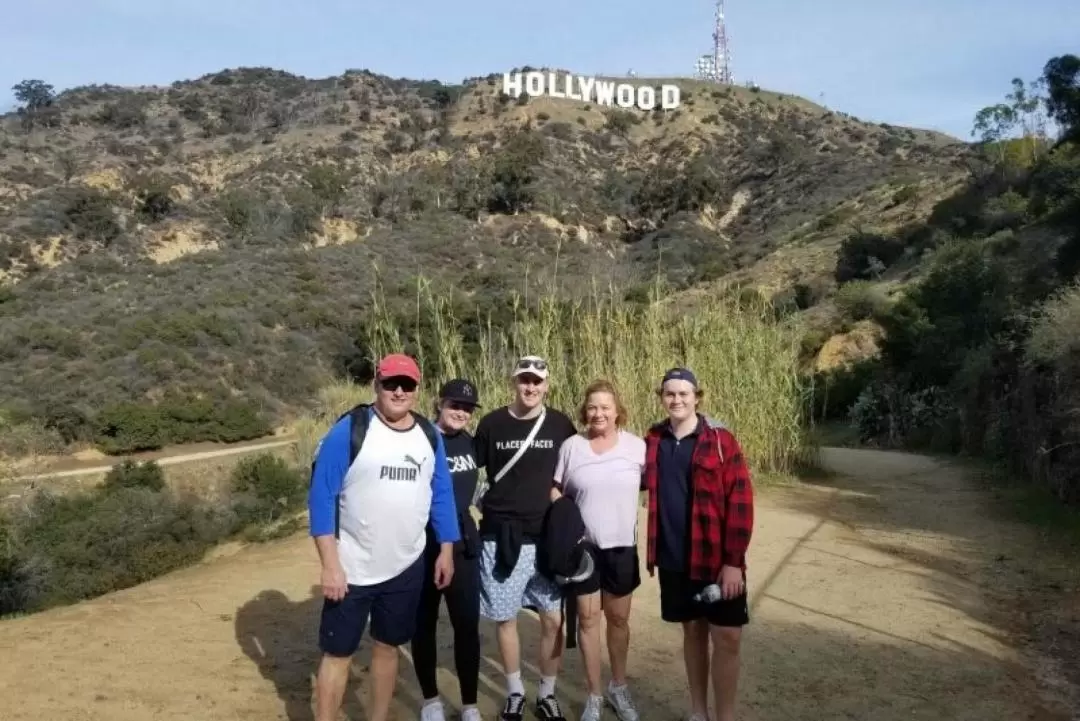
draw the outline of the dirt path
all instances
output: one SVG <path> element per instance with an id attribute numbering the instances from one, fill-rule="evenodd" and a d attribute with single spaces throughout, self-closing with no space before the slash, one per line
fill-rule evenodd
<path id="1" fill-rule="evenodd" d="M 829 450 L 826 463 L 847 475 L 820 485 L 762 491 L 750 563 L 752 621 L 745 638 L 741 718 L 750 721 L 829 719 L 1066 721 L 1079 717 L 1065 710 L 1071 686 L 1061 653 L 1039 647 L 1046 633 L 1051 593 L 1055 608 L 1067 608 L 1066 565 L 1056 566 L 1031 530 L 994 517 L 987 495 L 951 468 L 921 457 L 867 451 Z M 88 603 L 0 623 L 0 716 L 9 721 L 53 719 L 117 721 L 311 720 L 310 687 L 318 606 L 312 595 L 317 576 L 313 549 L 307 537 L 296 537 L 261 546 L 224 551 L 200 566 Z M 679 630 L 659 623 L 656 582 L 646 577 L 632 616 L 631 678 L 645 721 L 674 721 L 684 717 L 685 695 Z M 485 624 L 480 708 L 492 720 L 503 689 L 491 627 Z M 559 687 L 571 721 L 576 721 L 584 696 L 577 650 L 568 653 Z M 418 693 L 406 654 L 393 718 L 416 719 Z M 346 707 L 349 719 L 361 719 L 368 690 L 354 679 Z M 444 693 L 455 703 L 449 636 L 442 637 Z M 537 624 L 524 616 L 520 624 L 525 648 L 536 648 Z M 524 673 L 528 690 L 534 691 L 538 673 L 527 653 Z M 362 680 L 367 654 L 362 651 L 354 667 Z M 1030 564 L 1038 554 L 1048 566 L 1036 569 Z"/>
<path id="2" fill-rule="evenodd" d="M 25 482 L 39 480 L 65 478 L 106 473 L 115 465 L 129 459 L 139 462 L 154 461 L 161 466 L 187 463 L 282 447 L 296 442 L 296 438 L 284 438 L 271 441 L 261 440 L 240 442 L 235 444 L 191 444 L 205 446 L 208 450 L 185 450 L 181 452 L 175 449 L 144 453 L 115 458 L 107 462 L 93 462 L 69 460 L 63 463 L 51 464 L 51 471 L 30 475 L 24 475 L 13 478 L 11 482 Z"/>

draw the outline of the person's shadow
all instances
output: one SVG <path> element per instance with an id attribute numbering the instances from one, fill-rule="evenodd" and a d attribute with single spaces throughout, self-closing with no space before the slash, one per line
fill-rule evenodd
<path id="1" fill-rule="evenodd" d="M 313 585 L 310 598 L 293 603 L 281 591 L 274 589 L 264 590 L 238 609 L 235 616 L 235 634 L 238 645 L 256 665 L 263 677 L 273 682 L 289 721 L 313 721 L 314 681 L 322 654 L 318 647 L 318 632 L 323 600 L 322 587 Z M 349 683 L 341 710 L 350 719 L 366 718 L 366 709 L 358 691 L 369 682 L 371 644 L 367 629 L 350 667 Z M 400 704 L 403 713 L 413 716 L 419 715 L 422 698 L 415 686 L 413 667 L 400 659 L 394 704 Z M 395 711 L 392 705 L 391 714 L 393 719 Z"/>
<path id="2" fill-rule="evenodd" d="M 235 631 L 237 643 L 248 657 L 255 663 L 263 677 L 273 682 L 290 721 L 312 721 L 313 679 L 321 655 L 316 645 L 322 595 L 320 587 L 313 585 L 311 598 L 293 603 L 279 590 L 265 590 L 238 609 L 235 618 Z"/>

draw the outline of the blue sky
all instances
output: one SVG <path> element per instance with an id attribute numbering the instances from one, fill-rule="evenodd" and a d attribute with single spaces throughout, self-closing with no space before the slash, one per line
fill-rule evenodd
<path id="1" fill-rule="evenodd" d="M 386 2 L 377 11 L 361 0 L 35 0 L 7 5 L 0 31 L 0 110 L 14 106 L 9 88 L 24 78 L 42 78 L 60 90 L 81 84 L 166 84 L 230 67 L 269 66 L 314 78 L 339 74 L 347 68 L 364 68 L 396 77 L 434 78 L 450 82 L 524 65 L 563 67 L 582 74 L 621 73 L 632 67 L 641 76 L 690 75 L 696 56 L 709 51 L 713 9 L 710 0 L 659 2 L 652 0 L 557 0 L 520 4 L 499 0 Z M 737 81 L 752 79 L 764 88 L 797 94 L 868 120 L 938 129 L 967 140 L 974 112 L 1003 98 L 1014 75 L 1033 80 L 1051 55 L 1080 52 L 1080 2 L 1074 0 L 913 0 L 894 2 L 871 0 L 728 0 L 727 15 Z"/>

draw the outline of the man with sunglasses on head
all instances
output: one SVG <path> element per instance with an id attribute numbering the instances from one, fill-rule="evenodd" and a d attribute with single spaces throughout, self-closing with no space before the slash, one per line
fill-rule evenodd
<path id="1" fill-rule="evenodd" d="M 445 721 L 445 715 L 437 684 L 437 650 L 436 634 L 441 603 L 445 596 L 448 615 L 453 629 L 453 653 L 462 702 L 461 721 L 481 721 L 477 705 L 480 657 L 478 559 L 480 542 L 476 524 L 469 511 L 476 490 L 479 473 L 473 450 L 473 438 L 466 428 L 480 404 L 476 387 L 466 379 L 453 379 L 442 385 L 435 406 L 435 426 L 442 433 L 455 492 L 455 502 L 462 539 L 454 548 L 454 576 L 448 587 L 440 589 L 436 586 L 432 572 L 427 573 L 419 607 L 416 631 L 412 641 L 413 663 L 424 699 L 419 721 Z M 429 565 L 433 565 L 441 551 L 433 526 L 429 524 L 426 558 Z"/>
<path id="2" fill-rule="evenodd" d="M 378 362 L 374 384 L 374 404 L 362 404 L 342 416 L 321 440 L 313 461 L 309 501 L 310 525 L 322 566 L 321 581 L 324 598 L 318 641 L 323 654 L 316 681 L 317 721 L 336 721 L 346 688 L 351 658 L 358 647 L 369 619 L 373 642 L 371 666 L 373 689 L 369 721 L 386 721 L 396 683 L 399 647 L 412 639 L 425 576 L 426 527 L 431 524 L 439 549 L 431 570 L 435 587 L 446 588 L 453 577 L 453 546 L 461 538 L 452 484 L 443 438 L 427 419 L 413 411 L 421 375 L 413 358 L 395 353 Z"/>
<path id="3" fill-rule="evenodd" d="M 522 721 L 525 703 L 525 692 L 520 673 L 520 642 L 516 621 L 519 612 L 527 606 L 536 610 L 541 620 L 540 665 L 541 676 L 535 709 L 540 721 L 562 721 L 564 717 L 553 692 L 562 652 L 560 587 L 540 571 L 537 562 L 537 547 L 542 538 L 545 515 L 552 502 L 553 479 L 561 444 L 577 432 L 568 415 L 544 405 L 550 371 L 547 362 L 538 356 L 525 356 L 518 361 L 512 374 L 515 397 L 511 404 L 492 411 L 479 421 L 474 444 L 478 466 L 486 469 L 488 488 L 481 502 L 480 613 L 496 623 L 499 649 L 507 680 L 507 698 L 500 718 L 504 721 Z"/>

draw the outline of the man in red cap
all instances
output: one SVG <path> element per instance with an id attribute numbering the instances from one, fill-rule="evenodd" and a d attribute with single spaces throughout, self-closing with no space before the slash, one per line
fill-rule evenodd
<path id="1" fill-rule="evenodd" d="M 375 403 L 359 405 L 342 416 L 321 440 L 312 467 L 309 507 L 311 529 L 321 561 L 324 602 L 318 638 L 323 655 L 316 682 L 317 721 L 336 721 L 343 700 L 351 659 L 370 620 L 373 643 L 371 667 L 373 690 L 369 721 L 386 721 L 396 683 L 399 646 L 408 643 L 414 635 L 418 606 L 424 585 L 427 527 L 430 522 L 439 548 L 433 571 L 436 588 L 446 588 L 453 575 L 453 546 L 461 537 L 450 472 L 442 436 L 427 419 L 413 411 L 422 374 L 412 358 L 394 353 L 379 361 L 374 381 Z"/>

